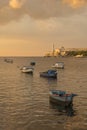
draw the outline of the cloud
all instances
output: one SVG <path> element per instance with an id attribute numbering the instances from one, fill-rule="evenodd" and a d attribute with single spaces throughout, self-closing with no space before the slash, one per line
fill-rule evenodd
<path id="1" fill-rule="evenodd" d="M 26 0 L 10 0 L 9 3 L 9 5 L 13 8 L 21 8 L 24 3 Z"/>
<path id="2" fill-rule="evenodd" d="M 87 2 L 87 0 L 63 0 L 64 3 L 69 4 L 72 8 L 76 8 L 84 6 Z"/>
<path id="3" fill-rule="evenodd" d="M 0 24 L 5 24 L 11 21 L 16 21 L 20 19 L 26 15 L 34 19 L 46 19 L 59 17 L 72 16 L 70 15 L 75 14 L 79 12 L 83 12 L 86 7 L 87 3 L 87 0 L 4 0 L 0 0 Z"/>

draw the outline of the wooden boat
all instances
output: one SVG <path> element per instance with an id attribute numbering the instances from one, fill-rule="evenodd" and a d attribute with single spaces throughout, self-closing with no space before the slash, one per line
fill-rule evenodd
<path id="1" fill-rule="evenodd" d="M 51 78 L 57 78 L 57 71 L 55 70 L 48 70 L 44 72 L 40 72 L 40 76 L 42 77 Z"/>
<path id="2" fill-rule="evenodd" d="M 26 66 L 25 66 L 21 68 L 21 71 L 24 73 L 31 73 L 32 74 L 34 70 L 34 68 Z"/>
<path id="3" fill-rule="evenodd" d="M 65 105 L 63 106 L 68 106 L 73 103 L 73 97 L 78 95 L 74 94 L 71 93 L 71 94 L 64 92 L 66 91 L 56 90 L 50 90 L 49 95 L 50 99 L 50 103 L 51 102 L 58 104 Z"/>
<path id="4" fill-rule="evenodd" d="M 58 62 L 56 63 L 51 67 L 59 69 L 64 69 L 64 63 L 62 62 Z"/>

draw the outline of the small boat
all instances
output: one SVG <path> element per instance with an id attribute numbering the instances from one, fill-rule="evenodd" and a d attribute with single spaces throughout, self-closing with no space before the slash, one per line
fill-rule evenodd
<path id="1" fill-rule="evenodd" d="M 34 70 L 34 68 L 26 66 L 25 66 L 21 68 L 21 71 L 24 73 L 31 73 L 32 74 Z"/>
<path id="2" fill-rule="evenodd" d="M 30 65 L 34 66 L 36 63 L 35 62 L 31 62 Z"/>
<path id="3" fill-rule="evenodd" d="M 74 94 L 70 93 L 71 94 L 64 92 L 66 91 L 58 90 L 50 90 L 49 94 L 50 102 L 54 102 L 53 103 L 62 105 L 67 106 L 71 105 L 73 102 L 73 97 L 78 95 Z"/>
<path id="4" fill-rule="evenodd" d="M 40 76 L 42 77 L 51 78 L 57 78 L 57 71 L 55 70 L 48 70 L 44 72 L 40 72 Z"/>
<path id="5" fill-rule="evenodd" d="M 64 63 L 62 62 L 57 62 L 52 66 L 53 68 L 64 69 Z"/>
<path id="6" fill-rule="evenodd" d="M 8 63 L 13 63 L 13 59 L 12 59 L 7 58 L 3 60 Z"/>

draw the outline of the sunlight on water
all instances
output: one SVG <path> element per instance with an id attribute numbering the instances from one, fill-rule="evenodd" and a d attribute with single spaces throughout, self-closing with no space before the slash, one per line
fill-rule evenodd
<path id="1" fill-rule="evenodd" d="M 17 58 L 13 57 L 14 62 L 12 64 L 4 62 L 4 58 L 0 58 L 0 111 L 0 130 L 55 130 L 87 130 L 87 77 L 87 72 L 86 74 L 87 66 L 87 59 L 85 58 L 77 58 L 79 59 L 73 58 L 39 58 L 41 57 L 33 58 L 26 58 L 20 57 L 22 58 Z M 49 90 L 52 89 L 66 90 L 66 91 L 78 94 L 79 95 L 75 97 L 73 102 L 73 106 L 67 108 L 52 104 L 50 104 L 49 99 Z M 66 67 L 62 70 L 58 70 L 58 78 L 55 80 L 51 80 L 40 77 L 39 72 L 45 71 L 46 70 L 52 67 L 53 64 L 58 61 L 63 61 Z M 26 74 L 21 72 L 20 68 L 24 65 L 29 65 L 31 61 L 35 61 L 37 63 L 34 67 L 34 71 L 33 75 Z"/>

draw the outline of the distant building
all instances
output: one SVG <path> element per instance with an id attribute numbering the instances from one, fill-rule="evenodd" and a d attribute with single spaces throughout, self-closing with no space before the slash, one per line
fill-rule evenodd
<path id="1" fill-rule="evenodd" d="M 60 49 L 55 49 L 54 54 L 54 56 L 59 56 L 60 54 Z"/>
<path id="2" fill-rule="evenodd" d="M 65 56 L 66 52 L 64 47 L 61 47 L 60 50 L 60 54 L 61 56 Z"/>
<path id="3" fill-rule="evenodd" d="M 83 57 L 83 54 L 79 55 L 74 56 L 78 58 Z"/>
<path id="4" fill-rule="evenodd" d="M 65 48 L 63 47 L 59 48 L 61 49 L 58 48 L 53 50 L 53 52 L 49 52 L 44 55 L 47 56 L 57 56 L 55 57 L 62 55 L 60 56 L 64 56 L 66 52 L 65 53 Z"/>
<path id="5" fill-rule="evenodd" d="M 53 51 L 49 52 L 48 52 L 44 55 L 48 57 L 56 56 L 54 57 L 61 56 L 66 56 L 67 54 L 67 52 L 78 51 L 76 52 L 83 51 L 87 51 L 87 48 L 66 48 L 66 50 L 63 46 L 60 48 L 54 49 L 54 44 L 53 47 Z"/>

